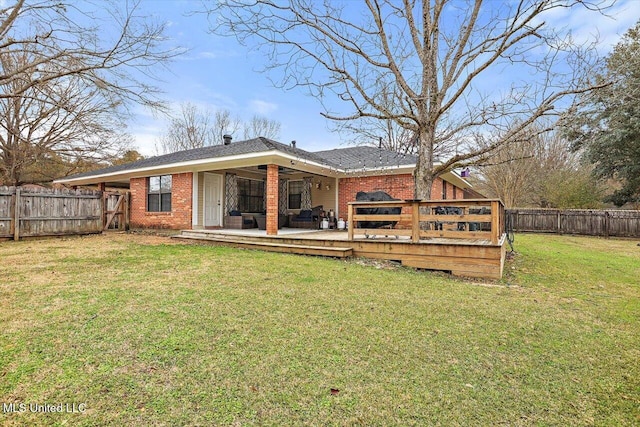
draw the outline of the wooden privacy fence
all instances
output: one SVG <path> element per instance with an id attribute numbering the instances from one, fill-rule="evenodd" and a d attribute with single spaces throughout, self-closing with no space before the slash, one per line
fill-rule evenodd
<path id="1" fill-rule="evenodd" d="M 353 202 L 348 204 L 349 232 L 348 238 L 352 241 L 355 235 L 370 236 L 374 235 L 401 236 L 410 237 L 412 242 L 417 243 L 422 239 L 438 238 L 468 240 L 483 240 L 495 245 L 500 244 L 505 228 L 504 206 L 500 200 L 494 199 L 461 199 L 455 200 L 407 201 Z M 371 223 L 392 223 L 386 228 L 372 228 Z M 384 209 L 387 213 L 381 214 L 379 209 Z M 391 209 L 395 209 L 395 213 L 390 213 Z"/>
<path id="2" fill-rule="evenodd" d="M 612 237 L 640 237 L 640 210 L 593 210 L 571 209 L 564 210 L 559 209 L 518 208 L 506 210 L 507 219 L 513 231 L 528 232 L 541 232 Z"/>
<path id="3" fill-rule="evenodd" d="M 85 190 L 54 189 L 22 187 L 0 187 L 0 238 L 12 238 L 16 240 L 22 237 L 51 236 L 100 233 L 107 229 L 125 230 L 128 226 L 128 193 L 108 192 Z"/>

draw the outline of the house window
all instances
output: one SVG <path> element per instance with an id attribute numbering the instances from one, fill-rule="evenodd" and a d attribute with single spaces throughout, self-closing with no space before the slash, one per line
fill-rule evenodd
<path id="1" fill-rule="evenodd" d="M 442 183 L 442 200 L 446 200 L 447 198 L 447 182 L 443 180 Z"/>
<path id="2" fill-rule="evenodd" d="M 288 209 L 301 209 L 301 198 L 303 190 L 304 185 L 304 181 L 300 180 L 293 180 L 288 182 Z"/>
<path id="3" fill-rule="evenodd" d="M 262 212 L 264 209 L 264 181 L 242 178 L 237 178 L 238 192 L 238 210 L 242 212 Z"/>
<path id="4" fill-rule="evenodd" d="M 171 206 L 172 175 L 163 175 L 161 176 L 153 176 L 148 178 L 147 207 L 147 212 L 171 212 Z"/>

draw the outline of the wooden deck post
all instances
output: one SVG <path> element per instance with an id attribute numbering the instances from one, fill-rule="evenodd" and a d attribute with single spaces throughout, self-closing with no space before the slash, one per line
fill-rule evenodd
<path id="1" fill-rule="evenodd" d="M 13 221 L 14 225 L 13 235 L 14 241 L 18 241 L 20 237 L 20 197 L 21 199 L 20 193 L 21 191 L 19 187 L 16 187 L 15 191 L 14 204 L 14 217 Z"/>
<path id="2" fill-rule="evenodd" d="M 419 243 L 420 237 L 420 205 L 419 201 L 413 201 L 411 205 L 412 207 L 412 227 L 411 238 L 413 243 Z"/>
<path id="3" fill-rule="evenodd" d="M 348 228 L 347 226 L 348 232 L 348 241 L 352 241 L 354 236 L 354 232 L 355 224 L 353 220 L 353 215 L 354 209 L 352 204 L 348 204 Z"/>
<path id="4" fill-rule="evenodd" d="M 500 202 L 494 199 L 491 203 L 491 238 L 492 244 L 498 244 L 502 231 L 500 225 Z"/>

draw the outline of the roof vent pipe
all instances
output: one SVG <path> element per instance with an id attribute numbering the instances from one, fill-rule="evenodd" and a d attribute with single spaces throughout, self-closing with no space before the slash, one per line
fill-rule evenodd
<path id="1" fill-rule="evenodd" d="M 223 135 L 223 141 L 224 145 L 230 145 L 232 141 L 232 136 L 227 134 Z"/>
<path id="2" fill-rule="evenodd" d="M 291 142 L 291 147 L 296 148 L 296 142 L 297 141 L 293 140 Z"/>

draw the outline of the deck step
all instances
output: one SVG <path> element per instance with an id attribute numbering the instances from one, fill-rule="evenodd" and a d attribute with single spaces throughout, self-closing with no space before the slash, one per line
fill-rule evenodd
<path id="1" fill-rule="evenodd" d="M 279 243 L 265 242 L 256 240 L 236 239 L 228 235 L 216 237 L 203 235 L 196 236 L 189 233 L 178 235 L 173 237 L 179 239 L 192 240 L 215 243 L 237 247 L 256 249 L 274 252 L 288 253 L 343 258 L 351 257 L 353 254 L 353 249 L 349 247 L 330 247 L 284 243 Z"/>

